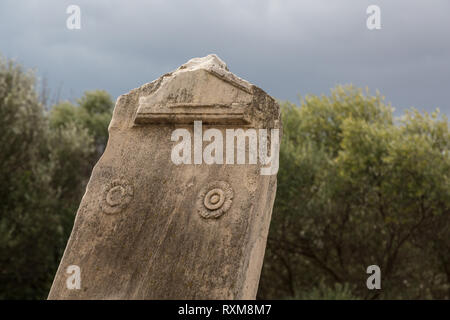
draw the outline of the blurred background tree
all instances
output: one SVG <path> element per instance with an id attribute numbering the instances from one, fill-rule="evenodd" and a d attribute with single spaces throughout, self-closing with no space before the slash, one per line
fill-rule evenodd
<path id="1" fill-rule="evenodd" d="M 50 125 L 54 128 L 60 128 L 72 123 L 75 127 L 87 129 L 89 134 L 93 139 L 94 145 L 97 151 L 95 155 L 98 158 L 102 154 L 108 138 L 108 126 L 111 119 L 114 104 L 109 94 L 103 90 L 96 90 L 94 91 L 88 91 L 79 99 L 75 105 L 67 101 L 62 102 L 52 107 L 50 115 Z"/>
<path id="2" fill-rule="evenodd" d="M 23 70 L 20 65 L 0 57 L 0 144 L 1 148 L 0 161 L 0 298 L 5 299 L 23 298 L 28 299 L 46 298 L 73 224 L 74 218 L 92 168 L 102 151 L 107 140 L 107 129 L 113 106 L 112 100 L 105 91 L 96 91 L 88 92 L 74 105 L 69 102 L 63 102 L 46 112 L 36 92 L 36 78 L 32 72 Z"/>
<path id="3" fill-rule="evenodd" d="M 399 119 L 393 119 L 392 108 L 384 103 L 380 94 L 372 95 L 353 86 L 335 88 L 329 96 L 308 96 L 297 106 L 288 102 L 282 103 L 283 131 L 278 178 L 278 187 L 258 296 L 262 298 L 313 299 L 344 299 L 429 298 L 450 299 L 450 138 L 447 119 L 436 113 L 429 115 L 412 110 Z M 35 75 L 13 62 L 0 57 L 0 299 L 45 299 L 72 228 L 75 215 L 93 166 L 105 148 L 113 106 L 111 98 L 106 91 L 87 91 L 77 102 L 62 101 L 53 106 L 43 106 L 42 101 L 48 100 L 37 95 Z M 366 268 L 373 264 L 380 265 L 382 290 L 369 291 L 366 286 Z"/>
<path id="4" fill-rule="evenodd" d="M 398 120 L 393 119 L 391 106 L 385 105 L 380 94 L 372 96 L 366 91 L 349 86 L 335 88 L 329 96 L 307 96 L 298 107 L 288 102 L 282 104 L 284 134 L 280 154 L 280 169 L 278 175 L 278 187 L 258 296 L 262 298 L 308 298 L 309 292 L 314 297 L 330 298 L 391 299 L 449 299 L 450 295 L 450 149 L 448 120 L 437 112 L 430 115 L 413 110 Z M 382 290 L 368 290 L 366 286 L 366 267 L 374 264 L 381 268 Z"/>

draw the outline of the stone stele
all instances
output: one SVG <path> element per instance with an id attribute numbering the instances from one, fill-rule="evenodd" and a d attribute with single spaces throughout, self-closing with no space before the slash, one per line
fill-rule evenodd
<path id="1" fill-rule="evenodd" d="M 193 164 L 175 164 L 171 159 L 172 148 L 179 142 L 170 140 L 174 129 L 185 128 L 194 136 L 194 121 L 202 121 L 203 132 L 209 128 L 215 128 L 223 132 L 224 142 L 226 129 L 280 129 L 280 109 L 276 101 L 262 90 L 231 73 L 224 62 L 213 54 L 205 57 L 192 59 L 177 69 L 118 98 L 109 127 L 109 139 L 104 153 L 94 168 L 76 216 L 73 229 L 48 297 L 50 299 L 254 299 L 256 296 L 276 189 L 276 174 L 260 175 L 263 164 L 215 164 Z M 76 279 L 73 265 L 80 271 Z M 250 143 L 245 143 L 248 152 Z M 203 148 L 209 143 L 202 142 Z"/>

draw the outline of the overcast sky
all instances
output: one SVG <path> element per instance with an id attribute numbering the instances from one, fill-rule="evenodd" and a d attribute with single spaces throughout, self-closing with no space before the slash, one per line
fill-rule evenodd
<path id="1" fill-rule="evenodd" d="M 374 90 L 378 89 L 399 112 L 412 106 L 429 111 L 439 107 L 442 113 L 450 115 L 450 0 L 419 1 L 409 0 L 319 0 L 275 1 L 253 0 L 224 1 L 211 0 L 157 1 L 131 0 L 123 1 L 0 0 L 0 53 L 9 58 L 14 58 L 29 68 L 37 68 L 38 76 L 46 78 L 53 92 L 61 91 L 61 98 L 76 99 L 86 90 L 105 89 L 116 99 L 119 95 L 157 78 L 162 74 L 173 70 L 191 58 L 215 53 L 228 64 L 229 70 L 260 87 L 276 98 L 298 102 L 298 95 L 327 93 L 337 84 L 351 83 Z M 81 9 L 81 30 L 69 30 L 66 26 L 66 7 L 76 3 Z M 373 3 L 381 8 L 381 30 L 368 30 L 366 9 Z"/>

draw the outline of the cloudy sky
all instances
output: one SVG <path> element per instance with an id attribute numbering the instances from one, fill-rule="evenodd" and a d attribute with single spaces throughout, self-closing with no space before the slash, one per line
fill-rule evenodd
<path id="1" fill-rule="evenodd" d="M 444 0 L 298 0 L 294 1 L 272 0 L 219 0 L 189 1 L 99 0 L 92 1 L 70 0 L 0 0 L 0 53 L 9 58 L 13 58 L 30 68 L 36 68 L 39 77 L 45 77 L 54 93 L 59 91 L 62 98 L 74 100 L 86 90 L 105 89 L 115 98 L 176 68 L 191 58 L 215 53 L 225 61 L 232 72 L 262 88 L 274 97 L 298 102 L 298 95 L 327 93 L 337 84 L 352 83 L 357 86 L 380 90 L 399 112 L 411 106 L 429 111 L 439 107 L 442 113 L 450 115 L 450 0 Z M 71 3 L 81 7 L 81 30 L 70 30 L 66 28 L 67 8 Z M 381 8 L 381 30 L 368 30 L 366 8 L 373 3 Z"/>

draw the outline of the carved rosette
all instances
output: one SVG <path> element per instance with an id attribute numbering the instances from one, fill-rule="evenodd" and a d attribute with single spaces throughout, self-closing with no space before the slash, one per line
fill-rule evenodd
<path id="1" fill-rule="evenodd" d="M 105 186 L 103 192 L 101 201 L 100 206 L 103 212 L 107 214 L 114 214 L 118 213 L 127 207 L 133 197 L 133 188 L 131 184 L 126 181 L 122 179 L 116 179 L 111 182 Z"/>
<path id="2" fill-rule="evenodd" d="M 227 212 L 231 206 L 234 193 L 232 188 L 227 182 L 221 181 L 214 181 L 203 187 L 200 192 L 197 198 L 197 210 L 200 215 L 204 218 L 217 218 Z"/>

